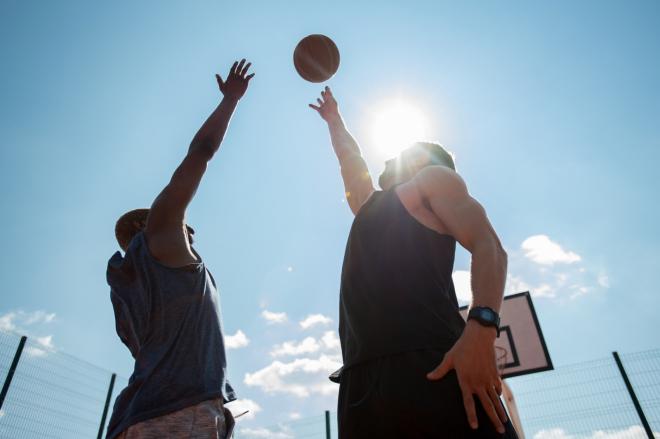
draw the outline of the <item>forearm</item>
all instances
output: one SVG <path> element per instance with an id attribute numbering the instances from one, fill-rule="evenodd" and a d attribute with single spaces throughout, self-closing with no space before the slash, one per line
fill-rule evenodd
<path id="1" fill-rule="evenodd" d="M 188 153 L 196 151 L 202 152 L 209 161 L 218 150 L 228 127 L 230 120 L 238 102 L 238 99 L 224 98 L 203 124 L 194 137 L 192 141 Z"/>
<path id="2" fill-rule="evenodd" d="M 471 278 L 473 297 L 472 306 L 478 306 L 489 307 L 499 313 L 502 301 L 506 279 L 507 267 L 507 255 L 496 237 L 482 241 L 472 251 Z"/>
<path id="3" fill-rule="evenodd" d="M 346 127 L 344 122 L 340 115 L 337 115 L 327 121 L 333 148 L 340 162 L 340 164 L 349 160 L 353 160 L 356 156 L 361 158 L 361 153 L 357 142 L 350 133 Z"/>

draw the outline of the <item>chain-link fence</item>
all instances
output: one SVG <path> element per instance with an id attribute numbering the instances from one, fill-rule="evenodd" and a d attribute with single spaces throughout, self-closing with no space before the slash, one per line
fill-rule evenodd
<path id="1" fill-rule="evenodd" d="M 660 438 L 660 349 L 620 355 L 621 370 L 614 355 L 607 358 L 561 367 L 551 371 L 512 378 L 506 380 L 512 391 L 521 419 L 522 435 L 526 439 L 635 439 Z M 329 413 L 331 435 L 326 434 L 326 421 L 323 416 L 311 417 L 263 428 L 239 428 L 239 438 L 246 439 L 265 437 L 284 439 L 317 439 L 336 438 L 336 413 Z M 638 400 L 638 410 L 633 400 L 633 396 Z M 630 390 L 624 379 L 624 374 L 629 381 Z"/>
<path id="2" fill-rule="evenodd" d="M 0 439 L 67 438 L 91 438 L 100 437 L 105 431 L 103 416 L 107 401 L 115 396 L 108 395 L 114 374 L 110 372 L 64 353 L 52 350 L 47 344 L 38 339 L 34 340 L 0 331 L 0 383 L 4 383 L 0 404 Z"/>
<path id="3" fill-rule="evenodd" d="M 506 381 L 514 393 L 525 439 L 644 439 L 660 435 L 660 349 L 617 356 L 561 367 L 553 371 L 512 378 Z M 42 340 L 34 340 L 0 331 L 0 381 L 3 385 L 0 395 L 0 439 L 65 438 L 103 438 L 113 400 L 126 383 L 126 378 L 117 378 L 110 372 L 58 351 L 54 351 Z M 286 422 L 270 427 L 253 427 L 250 422 L 239 421 L 236 435 L 238 439 L 263 438 L 296 439 L 316 439 L 337 438 L 336 414 L 327 412 L 316 416 Z"/>

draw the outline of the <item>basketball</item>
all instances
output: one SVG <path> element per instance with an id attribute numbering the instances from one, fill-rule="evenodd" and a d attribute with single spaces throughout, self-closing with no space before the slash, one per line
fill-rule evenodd
<path id="1" fill-rule="evenodd" d="M 294 51 L 293 59 L 296 70 L 301 77 L 306 80 L 311 82 L 318 83 L 326 81 L 332 77 L 338 69 L 340 61 L 340 57 L 338 49 L 334 42 L 328 36 L 317 34 L 313 34 L 302 39 L 297 45 Z"/>

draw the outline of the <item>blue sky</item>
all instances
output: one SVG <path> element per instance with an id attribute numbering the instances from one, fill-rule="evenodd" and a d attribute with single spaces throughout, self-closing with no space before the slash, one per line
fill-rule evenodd
<path id="1" fill-rule="evenodd" d="M 325 33 L 335 40 L 342 55 L 339 73 L 330 81 L 349 126 L 361 144 L 373 175 L 380 173 L 386 156 L 371 142 L 370 120 L 390 99 L 402 99 L 421 110 L 429 121 L 427 137 L 440 141 L 456 154 L 457 164 L 473 195 L 483 203 L 510 256 L 509 290 L 531 289 L 553 361 L 559 365 L 605 356 L 614 350 L 625 352 L 657 348 L 659 209 L 657 204 L 660 106 L 660 5 L 656 2 L 398 2 L 359 3 L 267 2 L 194 2 L 32 3 L 7 0 L 0 7 L 0 131 L 1 227 L 7 244 L 0 257 L 3 286 L 0 320 L 4 328 L 44 338 L 45 343 L 125 376 L 131 375 L 131 356 L 115 335 L 104 265 L 117 247 L 113 234 L 114 221 L 124 211 L 150 204 L 183 156 L 194 133 L 220 98 L 212 74 L 225 74 L 234 59 L 250 58 L 257 74 L 238 109 L 221 150 L 212 163 L 187 216 L 197 232 L 197 248 L 220 285 L 226 334 L 242 331 L 250 343 L 229 351 L 229 374 L 240 395 L 261 407 L 243 428 L 254 428 L 334 409 L 335 391 L 324 384 L 325 367 L 336 363 L 337 351 L 332 335 L 337 326 L 338 284 L 344 247 L 352 217 L 343 197 L 343 188 L 324 124 L 307 106 L 322 89 L 297 77 L 291 59 L 296 42 L 309 33 Z M 460 251 L 455 270 L 469 270 L 469 255 Z M 318 313 L 317 323 L 305 329 L 299 322 Z M 286 322 L 268 321 L 269 313 L 286 313 Z M 277 361 L 295 371 L 285 377 Z M 299 372 L 305 364 L 317 371 Z"/>

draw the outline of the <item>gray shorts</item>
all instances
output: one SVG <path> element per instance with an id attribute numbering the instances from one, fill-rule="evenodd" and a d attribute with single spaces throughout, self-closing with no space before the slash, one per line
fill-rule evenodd
<path id="1" fill-rule="evenodd" d="M 230 411 L 224 407 L 221 399 L 214 399 L 205 401 L 169 414 L 144 421 L 131 426 L 120 434 L 116 439 L 159 439 L 163 438 L 180 439 L 226 439 L 232 437 L 235 423 Z"/>

